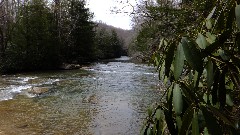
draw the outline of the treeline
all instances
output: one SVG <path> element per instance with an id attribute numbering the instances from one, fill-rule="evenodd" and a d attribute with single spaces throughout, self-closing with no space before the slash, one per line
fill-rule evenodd
<path id="1" fill-rule="evenodd" d="M 107 31 L 111 32 L 111 30 L 112 30 L 116 31 L 117 35 L 122 39 L 123 39 L 124 43 L 125 43 L 123 48 L 127 53 L 129 45 L 132 39 L 134 34 L 134 30 L 130 29 L 132 30 L 121 29 L 123 28 L 117 28 L 113 26 L 105 24 L 106 23 L 101 22 L 97 22 L 98 27 L 105 29 Z"/>
<path id="2" fill-rule="evenodd" d="M 96 31 L 98 31 L 96 35 L 96 39 L 95 43 L 98 45 L 97 54 L 97 58 L 102 59 L 110 58 L 119 57 L 126 54 L 124 50 L 123 49 L 124 40 L 123 39 L 118 37 L 116 32 L 113 30 L 111 30 L 111 32 L 106 31 L 106 29 L 102 28 L 100 28 Z"/>
<path id="3" fill-rule="evenodd" d="M 56 0 L 51 3 L 43 0 L 26 0 L 22 1 L 8 0 L 9 1 L 3 0 L 0 3 L 0 52 L 1 72 L 13 72 L 34 70 L 55 69 L 59 67 L 63 63 L 71 63 L 80 64 L 100 59 L 119 57 L 122 55 L 122 47 L 124 43 L 118 36 L 115 31 L 108 32 L 98 28 L 96 23 L 92 21 L 93 14 L 85 6 L 85 1 L 81 0 Z"/>

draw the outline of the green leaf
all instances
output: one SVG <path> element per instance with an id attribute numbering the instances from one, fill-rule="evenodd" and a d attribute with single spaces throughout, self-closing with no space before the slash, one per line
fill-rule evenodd
<path id="1" fill-rule="evenodd" d="M 175 80 L 178 80 L 180 76 L 182 73 L 183 68 L 184 64 L 184 55 L 183 48 L 181 43 L 179 43 L 176 54 L 174 64 L 174 76 Z"/>
<path id="2" fill-rule="evenodd" d="M 193 80 L 194 84 L 194 88 L 195 87 L 197 86 L 197 82 L 199 74 L 197 71 L 195 71 L 194 76 L 194 82 Z"/>
<path id="3" fill-rule="evenodd" d="M 178 131 L 180 131 L 182 126 L 182 121 L 180 116 L 176 116 L 176 120 L 178 129 Z"/>
<path id="4" fill-rule="evenodd" d="M 164 76 L 165 65 L 165 61 L 164 61 L 161 66 L 160 70 L 159 71 L 159 80 L 163 80 L 165 75 Z"/>
<path id="5" fill-rule="evenodd" d="M 215 36 L 213 36 L 209 33 L 207 33 L 207 35 L 209 38 L 208 37 L 209 43 L 212 41 L 213 41 L 215 42 L 210 45 L 206 47 L 208 48 L 204 49 L 204 53 L 202 53 L 206 55 L 202 57 L 207 57 L 208 55 L 212 53 L 224 44 L 231 35 L 231 30 L 227 30 L 225 31 L 219 36 L 218 36 L 217 40 Z M 216 41 L 214 40 L 216 39 Z"/>
<path id="6" fill-rule="evenodd" d="M 237 5 L 235 8 L 235 12 L 237 25 L 240 30 L 240 5 Z"/>
<path id="7" fill-rule="evenodd" d="M 171 101 L 170 101 L 172 97 L 173 91 L 173 85 L 171 85 L 168 89 L 167 96 L 167 100 L 170 104 Z M 172 104 L 172 103 L 171 102 L 171 104 Z"/>
<path id="8" fill-rule="evenodd" d="M 171 43 L 168 49 L 165 60 L 165 76 L 169 77 L 170 70 L 171 66 L 174 56 L 175 46 L 175 42 L 174 42 L 172 43 Z"/>
<path id="9" fill-rule="evenodd" d="M 149 127 L 147 131 L 147 135 L 152 135 L 152 129 Z"/>
<path id="10" fill-rule="evenodd" d="M 164 44 L 165 39 L 163 39 L 165 38 L 161 39 L 159 46 L 158 50 L 159 49 L 161 49 L 161 48 Z"/>
<path id="11" fill-rule="evenodd" d="M 206 121 L 206 125 L 210 134 L 215 135 L 221 135 L 223 134 L 220 126 L 218 122 L 217 121 L 216 117 L 214 117 L 214 115 L 208 110 L 206 106 L 202 105 L 201 104 L 201 108 L 205 121 Z"/>
<path id="12" fill-rule="evenodd" d="M 156 126 L 156 130 L 152 130 L 155 132 L 154 135 L 159 135 L 163 132 L 164 128 L 164 124 L 163 120 L 157 120 L 157 123 L 155 124 Z"/>
<path id="13" fill-rule="evenodd" d="M 184 51 L 185 57 L 190 66 L 199 72 L 202 72 L 203 67 L 203 63 L 201 62 L 203 62 L 200 51 L 198 50 L 194 44 L 185 37 L 183 37 L 181 42 L 182 42 L 183 49 Z"/>
<path id="14" fill-rule="evenodd" d="M 221 57 L 224 61 L 228 61 L 229 59 L 230 58 L 226 55 L 224 50 L 220 49 L 219 48 L 218 52 Z"/>
<path id="15" fill-rule="evenodd" d="M 207 85 L 209 92 L 211 89 L 211 85 L 212 87 L 214 77 L 213 72 L 213 64 L 210 58 L 209 57 L 207 64 Z"/>
<path id="16" fill-rule="evenodd" d="M 229 94 L 227 94 L 226 97 L 226 102 L 229 106 L 233 106 L 234 104 Z"/>
<path id="17" fill-rule="evenodd" d="M 206 25 L 207 29 L 212 29 L 212 23 L 211 19 L 207 19 L 206 21 Z"/>
<path id="18" fill-rule="evenodd" d="M 204 93 L 203 98 L 206 103 L 207 103 L 208 97 L 207 99 L 207 95 L 208 94 Z"/>
<path id="19" fill-rule="evenodd" d="M 209 135 L 209 133 L 207 127 L 205 127 L 204 130 L 204 135 Z"/>
<path id="20" fill-rule="evenodd" d="M 163 81 L 164 85 L 167 85 L 168 80 L 169 80 L 167 76 L 164 76 L 164 80 Z"/>
<path id="21" fill-rule="evenodd" d="M 150 117 L 152 114 L 153 109 L 153 105 L 150 105 L 147 111 L 148 111 L 148 116 Z"/>
<path id="22" fill-rule="evenodd" d="M 196 41 L 196 42 L 201 49 L 204 49 L 209 45 L 205 37 L 200 33 L 198 33 L 198 37 Z"/>
<path id="23" fill-rule="evenodd" d="M 164 111 L 164 114 L 167 125 L 168 128 L 170 133 L 172 134 L 176 134 L 177 132 L 177 128 L 176 130 L 174 123 L 175 125 L 173 117 L 172 118 L 173 114 L 173 111 L 172 113 L 173 108 L 172 103 L 173 103 L 172 99 L 173 101 L 173 84 L 171 84 L 171 85 L 168 89 L 167 103 L 166 105 L 167 109 L 162 110 Z"/>
<path id="24" fill-rule="evenodd" d="M 199 82 L 199 83 L 198 87 L 201 88 L 203 88 L 205 86 L 201 83 L 203 82 Z"/>
<path id="25" fill-rule="evenodd" d="M 207 39 L 206 40 L 211 44 L 215 42 L 216 40 L 216 36 L 210 33 L 211 32 L 206 32 Z"/>
<path id="26" fill-rule="evenodd" d="M 162 114 L 161 109 L 157 109 L 156 112 L 156 117 L 159 121 L 161 117 L 161 112 Z"/>
<path id="27" fill-rule="evenodd" d="M 188 76 L 189 82 L 191 82 L 193 78 L 193 73 L 194 72 L 190 71 Z"/>
<path id="28" fill-rule="evenodd" d="M 234 85 L 233 82 L 230 82 L 229 87 L 232 91 L 234 89 Z"/>
<path id="29" fill-rule="evenodd" d="M 211 19 L 214 13 L 215 13 L 216 7 L 216 5 L 212 10 L 210 14 L 208 15 L 207 19 Z"/>
<path id="30" fill-rule="evenodd" d="M 156 124 L 154 124 L 152 128 L 153 133 L 154 135 L 157 130 L 156 126 L 158 125 Z M 157 122 L 158 122 L 158 121 L 157 120 Z"/>
<path id="31" fill-rule="evenodd" d="M 198 118 L 198 112 L 197 114 L 196 109 L 194 109 L 194 111 L 192 121 L 192 134 L 195 135 L 199 135 L 199 131 Z"/>
<path id="32" fill-rule="evenodd" d="M 179 85 L 180 84 L 175 84 L 173 91 L 173 104 L 176 114 L 179 115 L 182 113 L 183 106 L 183 102 L 182 95 Z"/>
<path id="33" fill-rule="evenodd" d="M 145 125 L 144 125 L 141 130 L 141 134 L 140 132 L 141 135 L 145 135 L 147 131 L 147 128 L 149 128 Z"/>

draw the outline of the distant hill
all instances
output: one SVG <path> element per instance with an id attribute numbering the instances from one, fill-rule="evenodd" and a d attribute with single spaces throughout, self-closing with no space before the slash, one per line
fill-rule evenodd
<path id="1" fill-rule="evenodd" d="M 108 25 L 104 23 L 100 22 L 96 22 L 96 24 L 97 24 L 99 28 L 103 28 L 107 30 L 108 31 L 115 30 L 119 37 L 123 39 L 125 43 L 124 45 L 124 49 L 128 49 L 130 42 L 134 34 L 134 31 L 132 30 L 127 30 L 119 28 L 113 27 L 115 26 Z"/>

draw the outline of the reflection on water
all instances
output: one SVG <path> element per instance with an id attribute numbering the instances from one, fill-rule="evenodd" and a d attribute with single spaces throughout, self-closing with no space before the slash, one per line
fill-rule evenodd
<path id="1" fill-rule="evenodd" d="M 126 57 L 122 57 L 111 62 L 98 63 L 80 70 L 34 73 L 23 74 L 12 76 L 3 76 L 0 81 L 0 112 L 0 134 L 18 135 L 35 134 L 48 134 L 46 135 L 64 134 L 84 135 L 91 134 L 99 135 L 134 134 L 139 134 L 141 126 L 146 116 L 146 109 L 150 104 L 159 99 L 160 93 L 158 86 L 157 74 L 154 72 L 154 68 L 142 65 L 126 62 L 130 58 Z M 49 89 L 40 95 L 29 92 L 29 89 L 34 89 L 36 87 Z"/>

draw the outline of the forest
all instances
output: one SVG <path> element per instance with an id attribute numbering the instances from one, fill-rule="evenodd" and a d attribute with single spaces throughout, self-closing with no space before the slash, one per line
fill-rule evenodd
<path id="1" fill-rule="evenodd" d="M 56 0 L 52 2 L 41 0 L 26 0 L 22 1 L 12 0 L 1 0 L 0 5 L 0 73 L 10 73 L 26 71 L 58 69 L 63 63 L 76 64 L 83 64 L 95 61 L 101 59 L 120 57 L 124 52 L 123 48 L 124 44 L 124 40 L 116 33 L 115 28 L 107 31 L 104 27 L 99 27 L 97 23 L 92 21 L 93 15 L 86 6 L 86 1 L 76 0 Z"/>
<path id="2" fill-rule="evenodd" d="M 142 134 L 153 135 L 169 134 L 176 135 L 178 134 L 183 135 L 189 134 L 198 135 L 202 134 L 207 135 L 221 135 L 225 134 L 234 135 L 240 134 L 239 124 L 240 120 L 240 86 L 240 64 L 240 0 L 184 0 L 180 1 L 174 0 L 158 0 L 156 1 L 143 1 L 138 6 L 133 16 L 133 19 L 137 25 L 135 27 L 137 33 L 131 43 L 130 47 L 133 52 L 138 52 L 138 56 L 145 61 L 154 64 L 159 74 L 159 79 L 163 84 L 163 94 L 160 101 L 148 108 L 148 115 L 142 130 Z"/>

